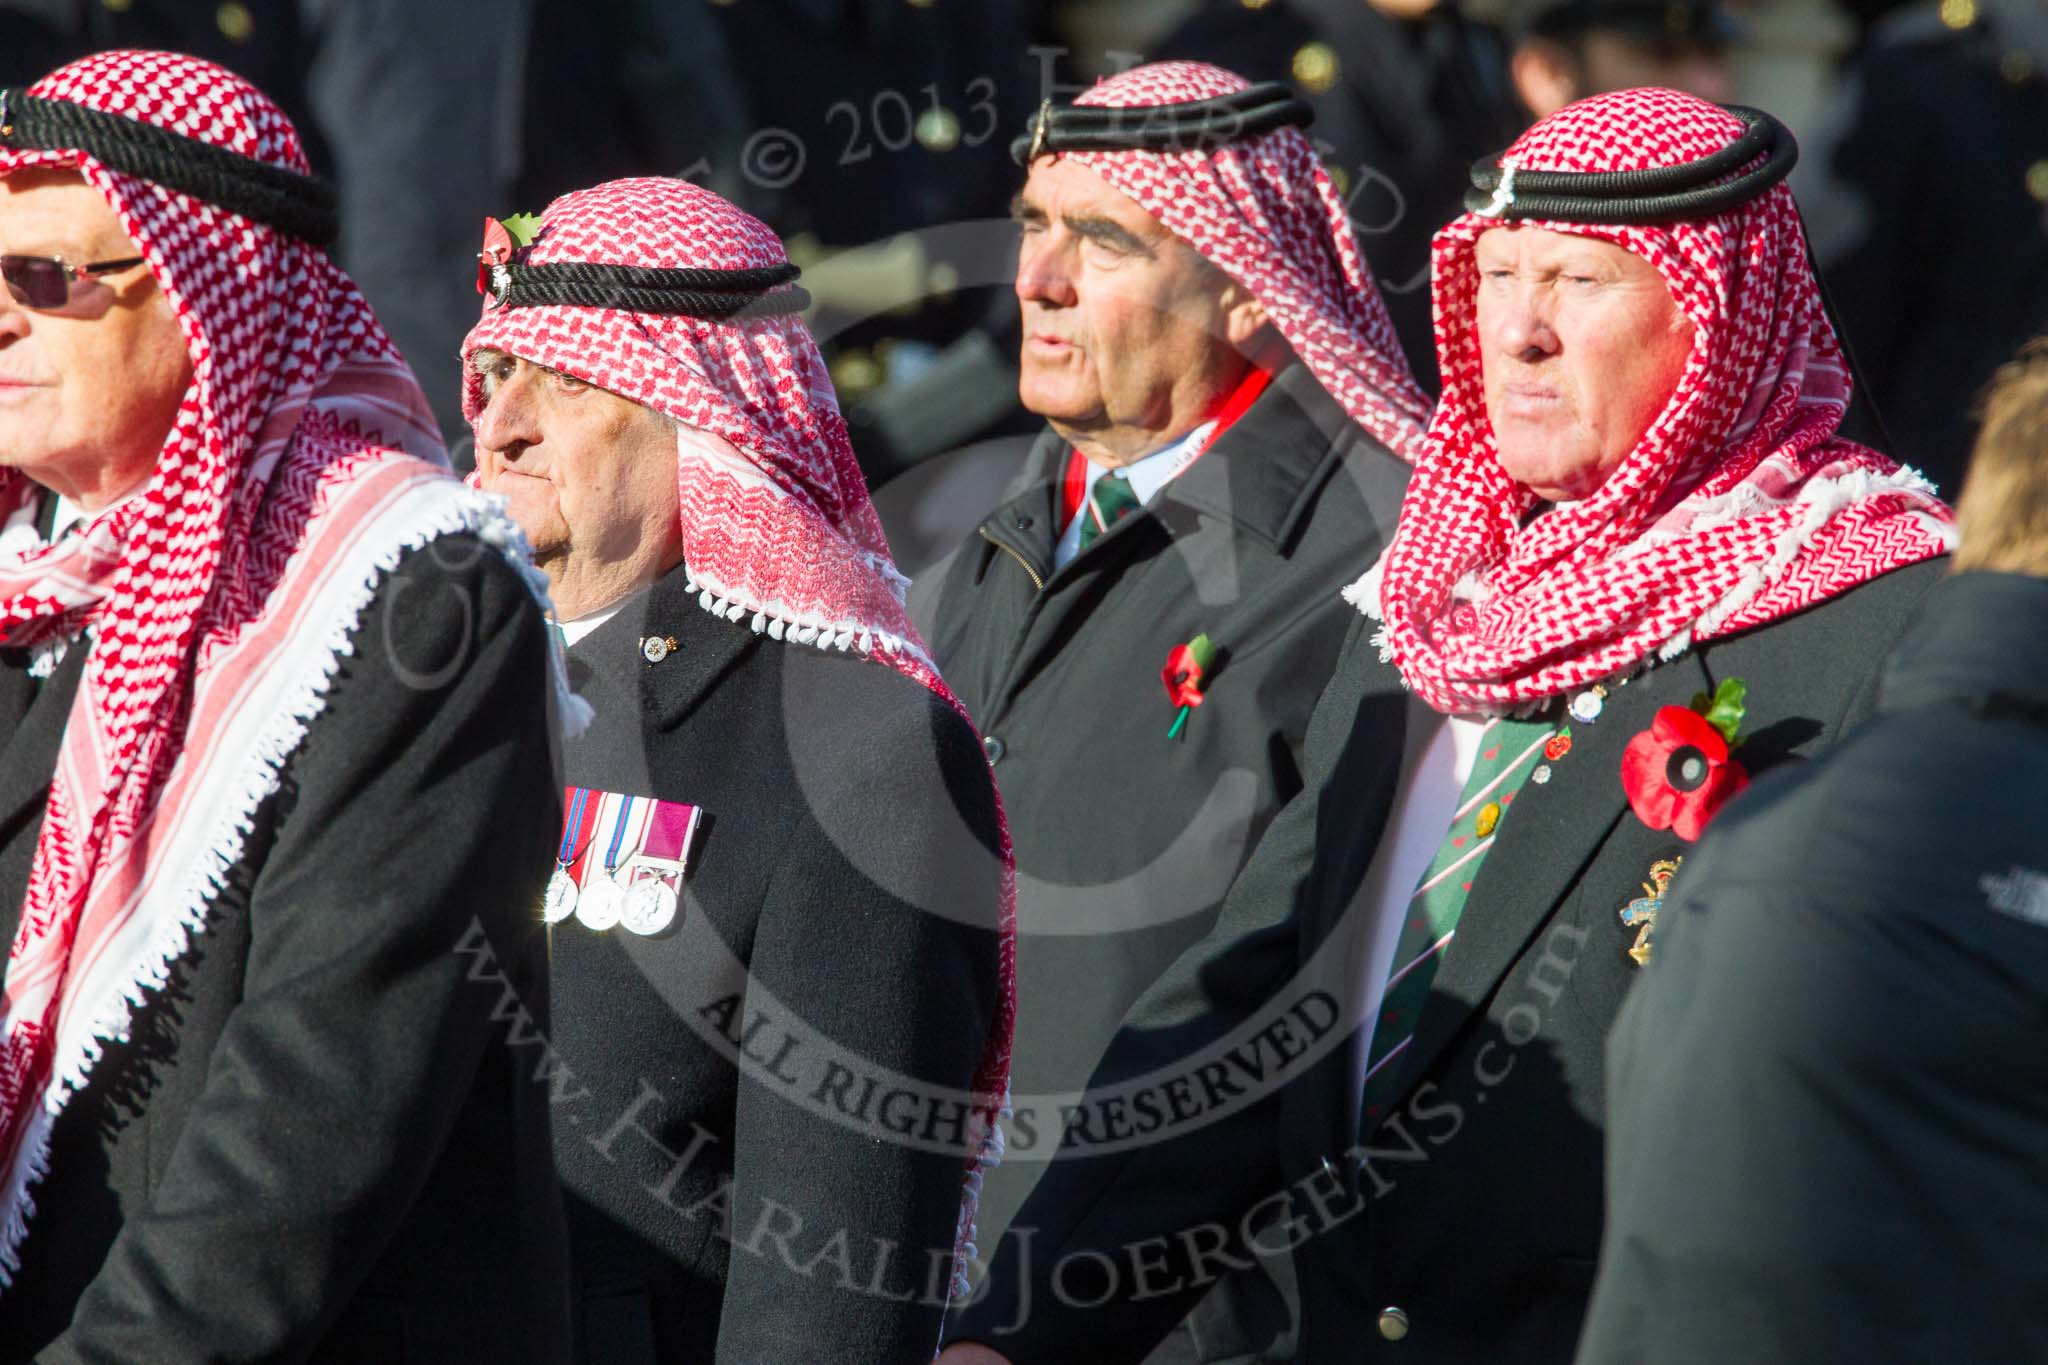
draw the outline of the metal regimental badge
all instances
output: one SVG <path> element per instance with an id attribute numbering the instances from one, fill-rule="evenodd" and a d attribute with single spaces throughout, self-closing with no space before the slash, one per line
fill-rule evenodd
<path id="1" fill-rule="evenodd" d="M 1649 879 L 1643 883 L 1644 896 L 1632 900 L 1619 912 L 1622 925 L 1637 928 L 1637 937 L 1627 953 L 1640 965 L 1649 965 L 1652 952 L 1652 937 L 1658 914 L 1671 881 L 1682 863 L 1682 857 L 1657 861 L 1651 865 Z"/>

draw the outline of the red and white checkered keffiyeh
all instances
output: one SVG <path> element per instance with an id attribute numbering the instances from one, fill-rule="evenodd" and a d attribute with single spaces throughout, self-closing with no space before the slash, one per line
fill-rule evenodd
<path id="1" fill-rule="evenodd" d="M 1254 295 L 1304 364 L 1356 422 L 1404 460 L 1418 459 L 1432 406 L 1406 363 L 1378 290 L 1353 234 L 1347 209 L 1301 130 L 1287 127 L 1207 151 L 1071 151 L 1056 153 L 1090 169 Z M 1175 104 L 1211 99 L 1250 88 L 1243 77 L 1203 62 L 1173 61 L 1137 66 L 1100 82 L 1074 100 L 1078 106 L 1123 107 Z"/>
<path id="2" fill-rule="evenodd" d="M 13 646 L 50 643 L 89 629 L 93 642 L 62 742 L 6 975 L 0 1027 L 0 1283 L 12 1280 L 55 1114 L 88 1076 L 105 1040 L 126 1037 L 134 1008 L 185 949 L 241 853 L 251 817 L 302 740 L 377 583 L 405 551 L 452 532 L 474 531 L 517 549 L 517 530 L 450 475 L 423 394 L 352 283 L 318 250 L 204 202 L 111 169 L 89 155 L 0 149 L 0 176 L 31 167 L 74 166 L 113 206 L 176 312 L 194 368 L 193 381 L 148 484 L 57 543 L 0 553 L 0 637 Z M 307 169 L 295 131 L 270 100 L 230 73 L 183 55 L 117 50 L 53 72 L 28 93 L 141 120 L 298 172 Z M 0 519 L 19 531 L 31 523 L 40 491 L 16 470 L 0 470 Z"/>
<path id="3" fill-rule="evenodd" d="M 857 653 L 907 675 L 964 713 L 932 663 L 904 607 L 904 589 L 849 441 L 827 370 L 805 323 L 793 314 L 729 322 L 577 306 L 497 307 L 490 301 L 464 343 L 466 415 L 474 422 L 484 407 L 483 380 L 467 361 L 487 347 L 568 374 L 676 419 L 683 567 L 703 609 L 781 641 Z M 579 262 L 667 269 L 755 269 L 788 264 L 782 244 L 768 227 L 710 191 L 681 180 L 638 177 L 565 195 L 549 205 L 521 265 Z M 1006 1101 L 1014 994 L 1014 878 L 1005 823 L 999 1013 L 973 1087 L 991 1112 Z M 973 1216 L 983 1168 L 1000 1157 L 1001 1131 L 990 1121 L 969 1168 L 961 1221 L 962 1266 L 972 1255 Z"/>
<path id="4" fill-rule="evenodd" d="M 1953 543 L 1953 517 L 1921 477 L 1884 456 L 1836 436 L 1852 385 L 1810 265 L 1791 191 L 1781 183 L 1742 207 L 1706 221 L 1653 226 L 1587 226 L 1534 220 L 1529 225 L 1610 241 L 1653 264 L 1694 326 L 1693 348 L 1674 394 L 1633 451 L 1593 495 L 1522 522 L 1537 499 L 1500 467 L 1485 406 L 1476 323 L 1475 241 L 1499 221 L 1467 213 L 1437 233 L 1433 263 L 1437 345 L 1446 388 L 1388 555 L 1346 595 L 1385 624 L 1382 641 L 1410 688 L 1443 713 L 1510 711 L 1677 656 L 1694 643 L 1743 631 L 1806 608 L 1892 569 L 1944 553 Z M 1744 131 L 1738 118 L 1700 99 L 1666 90 L 1633 90 L 1577 102 L 1528 130 L 1503 157 L 1518 170 L 1616 171 L 1671 166 L 1719 151 Z"/>

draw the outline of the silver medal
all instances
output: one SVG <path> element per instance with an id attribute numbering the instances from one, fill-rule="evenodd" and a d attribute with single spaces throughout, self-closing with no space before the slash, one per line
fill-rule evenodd
<path id="1" fill-rule="evenodd" d="M 575 911 L 577 920 L 593 932 L 606 932 L 619 923 L 626 897 L 625 890 L 608 877 L 597 877 L 584 887 L 578 899 Z"/>
<path id="2" fill-rule="evenodd" d="M 627 892 L 622 915 L 624 926 L 633 933 L 644 936 L 660 933 L 673 923 L 678 909 L 678 894 L 659 877 L 644 877 L 633 884 Z"/>
<path id="3" fill-rule="evenodd" d="M 577 909 L 578 892 L 574 881 L 566 869 L 558 864 L 547 884 L 543 905 L 543 915 L 545 923 L 556 924 L 567 918 Z"/>

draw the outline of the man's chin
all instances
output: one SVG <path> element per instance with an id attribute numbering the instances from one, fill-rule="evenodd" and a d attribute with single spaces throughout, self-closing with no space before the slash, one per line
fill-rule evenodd
<path id="1" fill-rule="evenodd" d="M 525 477 L 502 477 L 482 483 L 482 491 L 505 498 L 507 513 L 526 538 L 538 566 L 545 569 L 547 558 L 565 553 L 568 545 L 567 534 L 552 487 L 544 481 Z"/>
<path id="2" fill-rule="evenodd" d="M 1067 385 L 1033 385 L 1028 374 L 1020 385 L 1019 402 L 1026 410 L 1054 424 L 1079 428 L 1087 428 L 1101 424 L 1103 409 L 1099 396 L 1077 394 Z"/>

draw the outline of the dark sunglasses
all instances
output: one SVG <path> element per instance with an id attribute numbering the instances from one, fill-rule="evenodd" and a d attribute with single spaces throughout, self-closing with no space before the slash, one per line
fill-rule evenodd
<path id="1" fill-rule="evenodd" d="M 140 256 L 73 267 L 57 257 L 6 254 L 0 256 L 0 275 L 13 301 L 30 309 L 51 310 L 62 308 L 70 301 L 72 284 L 76 281 L 122 271 L 144 263 L 145 258 Z"/>

